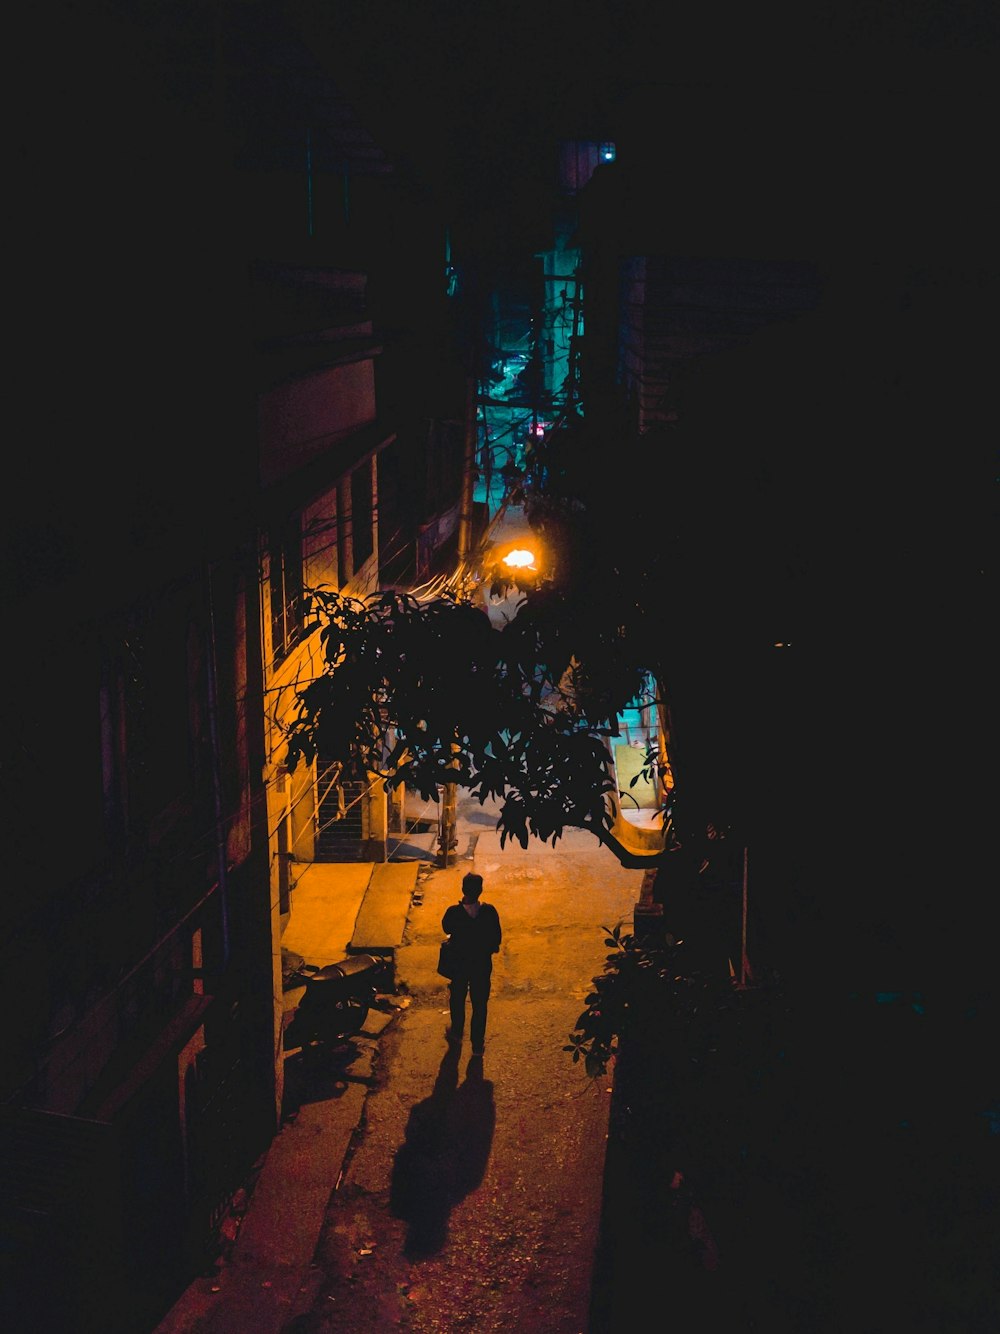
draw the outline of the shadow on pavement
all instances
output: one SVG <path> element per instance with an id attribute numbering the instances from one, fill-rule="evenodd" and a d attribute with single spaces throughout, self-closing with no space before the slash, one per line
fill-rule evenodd
<path id="1" fill-rule="evenodd" d="M 481 1183 L 490 1154 L 495 1124 L 492 1081 L 484 1080 L 482 1057 L 474 1055 L 468 1061 L 464 1082 L 458 1084 L 461 1049 L 456 1045 L 447 1048 L 431 1096 L 412 1107 L 404 1142 L 395 1155 L 389 1203 L 393 1214 L 410 1224 L 403 1252 L 411 1259 L 425 1258 L 439 1251 L 446 1240 L 448 1220 L 453 1207 Z"/>
<path id="2" fill-rule="evenodd" d="M 365 1075 L 353 1072 L 351 1066 L 364 1054 L 354 1041 L 347 1040 L 335 1047 L 305 1048 L 289 1057 L 285 1063 L 285 1091 L 283 1105 L 285 1118 L 297 1113 L 302 1106 L 314 1102 L 335 1100 L 343 1095 L 350 1083 L 365 1081 Z"/>

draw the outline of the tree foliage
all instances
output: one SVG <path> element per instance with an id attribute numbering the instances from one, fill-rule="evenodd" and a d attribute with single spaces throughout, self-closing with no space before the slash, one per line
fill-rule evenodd
<path id="1" fill-rule="evenodd" d="M 299 695 L 298 714 L 288 732 L 288 767 L 316 756 L 383 776 L 390 788 L 402 782 L 431 801 L 443 783 L 456 782 L 482 801 L 498 800 L 500 834 L 527 847 L 530 836 L 555 843 L 567 826 L 588 829 L 625 859 L 627 855 L 609 834 L 615 778 L 607 739 L 618 735 L 618 717 L 639 699 L 647 703 L 677 659 L 678 640 L 692 620 L 684 611 L 682 561 L 662 521 L 662 478 L 635 473 L 636 513 L 622 531 L 608 521 L 606 499 L 607 432 L 620 423 L 597 430 L 576 419 L 534 449 L 515 496 L 546 549 L 546 573 L 518 578 L 489 567 L 484 552 L 480 586 L 514 585 L 526 595 L 515 617 L 501 628 L 494 627 L 477 595 L 446 594 L 426 601 L 393 589 L 358 599 L 328 589 L 310 590 L 322 647 L 323 671 Z"/>
<path id="2" fill-rule="evenodd" d="M 634 1025 L 637 1015 L 647 1013 L 651 998 L 654 1012 L 665 1002 L 671 1005 L 675 1013 L 688 1015 L 697 1012 L 697 1001 L 705 987 L 703 980 L 685 968 L 681 959 L 683 941 L 668 933 L 654 941 L 645 941 L 624 930 L 620 921 L 614 928 L 602 926 L 605 946 L 609 948 L 602 973 L 593 978 L 594 989 L 585 997 L 585 1005 L 563 1050 L 571 1054 L 574 1062 L 583 1061 L 586 1074 L 592 1077 L 604 1075 L 610 1062 L 619 1052 L 621 1043 Z"/>
<path id="3" fill-rule="evenodd" d="M 601 837 L 612 821 L 608 797 L 615 785 L 606 739 L 617 732 L 617 716 L 641 691 L 645 678 L 644 666 L 631 658 L 624 628 L 581 616 L 571 594 L 551 586 L 535 590 L 513 621 L 498 630 L 475 602 L 452 595 L 422 601 L 394 590 L 359 599 L 323 589 L 311 590 L 325 666 L 321 674 L 298 693 L 298 713 L 288 732 L 288 768 L 317 756 L 383 776 L 390 788 L 402 782 L 431 801 L 442 783 L 455 781 L 481 800 L 498 799 L 502 842 L 511 837 L 526 848 L 530 835 L 555 843 L 567 826 L 586 828 Z"/>

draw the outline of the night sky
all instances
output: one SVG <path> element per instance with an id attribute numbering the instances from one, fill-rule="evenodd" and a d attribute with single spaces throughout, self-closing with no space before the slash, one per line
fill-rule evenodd
<path id="1" fill-rule="evenodd" d="M 988 254 L 990 239 L 989 175 L 998 39 L 996 12 L 983 2 L 896 5 L 670 5 L 601 1 L 472 5 L 445 0 L 413 5 L 397 0 L 329 6 L 314 0 L 291 0 L 287 12 L 376 124 L 381 137 L 448 192 L 461 209 L 482 224 L 498 214 L 516 228 L 528 222 L 551 167 L 551 145 L 558 137 L 626 140 L 644 125 L 672 204 L 723 190 L 726 176 L 743 175 L 758 196 L 731 217 L 730 243 L 738 247 L 750 213 L 765 208 L 779 225 L 781 210 L 804 192 L 814 195 L 830 244 L 874 242 L 921 252 L 959 246 L 964 260 Z M 657 123 L 647 114 L 650 94 L 660 109 Z"/>

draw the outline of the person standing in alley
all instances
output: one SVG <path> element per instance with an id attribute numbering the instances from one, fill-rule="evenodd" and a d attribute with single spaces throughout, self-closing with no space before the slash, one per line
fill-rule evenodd
<path id="1" fill-rule="evenodd" d="M 471 1002 L 470 1034 L 473 1053 L 479 1054 L 484 1051 L 488 1001 L 491 988 L 492 956 L 499 951 L 502 936 L 499 916 L 493 904 L 480 901 L 483 888 L 483 877 L 470 871 L 462 879 L 462 900 L 446 909 L 442 921 L 442 929 L 455 943 L 458 960 L 456 975 L 449 983 L 450 1003 L 450 1026 L 446 1034 L 450 1042 L 461 1042 L 465 1024 L 466 996 Z"/>

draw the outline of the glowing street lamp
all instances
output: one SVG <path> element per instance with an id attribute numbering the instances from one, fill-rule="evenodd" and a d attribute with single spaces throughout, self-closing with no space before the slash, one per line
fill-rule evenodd
<path id="1" fill-rule="evenodd" d="M 532 551 L 522 548 L 515 548 L 507 553 L 502 559 L 502 563 L 511 569 L 536 571 L 535 560 L 535 555 Z"/>

